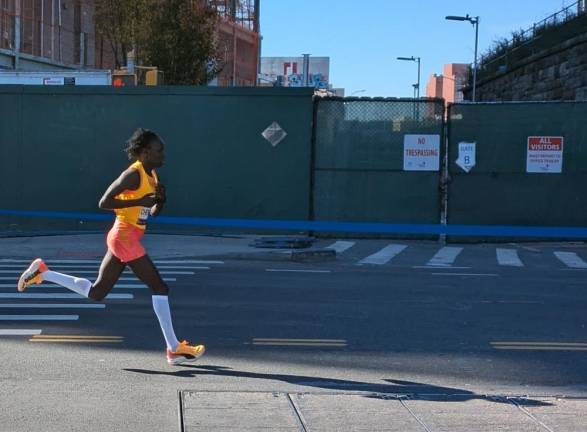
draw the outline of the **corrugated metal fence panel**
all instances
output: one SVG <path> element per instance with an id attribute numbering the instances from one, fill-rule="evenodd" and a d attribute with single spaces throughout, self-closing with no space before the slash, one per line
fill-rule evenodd
<path id="1" fill-rule="evenodd" d="M 452 224 L 522 225 L 535 226 L 585 226 L 587 222 L 587 132 L 587 103 L 572 102 L 568 103 L 510 103 L 488 104 L 456 104 L 449 107 L 449 172 L 450 176 L 448 221 Z M 564 136 L 562 173 L 526 173 L 528 136 Z M 476 166 L 466 174 L 455 162 L 458 156 L 458 146 L 459 142 L 476 142 Z"/>
<path id="2" fill-rule="evenodd" d="M 3 116 L 0 128 L 2 164 L 0 187 L 7 188 L 0 207 L 33 210 L 98 212 L 97 203 L 104 190 L 129 163 L 123 151 L 125 141 L 137 127 L 149 128 L 160 134 L 166 144 L 166 164 L 160 171 L 160 177 L 168 189 L 167 215 L 227 218 L 306 219 L 309 212 L 310 156 L 312 113 L 312 91 L 307 89 L 248 89 L 162 87 L 121 89 L 106 87 L 84 87 L 58 88 L 6 86 L 0 88 L 0 109 Z M 287 134 L 284 141 L 273 147 L 260 133 L 276 121 Z M 21 169 L 12 163 L 20 153 L 23 160 Z M 81 225 L 69 223 L 71 228 Z"/>
<path id="3" fill-rule="evenodd" d="M 443 101 L 414 101 L 391 99 L 325 99 L 317 101 L 316 112 L 317 126 L 315 144 L 314 201 L 314 215 L 316 220 L 402 223 L 439 223 L 439 171 L 403 171 L 404 151 L 404 136 L 408 134 L 425 134 L 438 135 L 443 143 Z M 443 147 L 441 143 L 441 159 Z"/>

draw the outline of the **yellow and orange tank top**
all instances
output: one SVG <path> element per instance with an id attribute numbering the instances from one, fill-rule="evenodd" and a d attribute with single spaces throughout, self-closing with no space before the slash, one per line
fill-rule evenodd
<path id="1" fill-rule="evenodd" d="M 140 184 L 138 189 L 134 190 L 126 190 L 114 198 L 121 200 L 130 200 L 139 199 L 146 195 L 155 193 L 155 187 L 157 183 L 157 177 L 154 169 L 151 177 L 147 174 L 141 162 L 137 161 L 128 168 L 137 170 L 140 176 Z M 150 215 L 151 208 L 147 207 L 136 206 L 114 210 L 116 215 L 117 221 L 129 224 L 144 230 L 148 219 Z"/>

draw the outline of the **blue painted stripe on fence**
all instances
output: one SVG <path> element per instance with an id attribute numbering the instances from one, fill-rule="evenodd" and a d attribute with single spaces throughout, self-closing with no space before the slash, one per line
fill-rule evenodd
<path id="1" fill-rule="evenodd" d="M 188 225 L 192 226 L 209 227 L 238 228 L 304 231 L 393 234 L 424 234 L 460 236 L 559 238 L 587 238 L 587 227 L 558 227 L 524 226 L 490 225 L 451 225 L 429 224 L 400 224 L 311 221 L 263 220 L 239 219 L 225 219 L 186 217 L 160 216 L 150 219 L 149 224 Z M 113 215 L 73 212 L 31 211 L 0 209 L 0 215 L 65 219 L 73 219 L 93 221 L 113 221 Z"/>

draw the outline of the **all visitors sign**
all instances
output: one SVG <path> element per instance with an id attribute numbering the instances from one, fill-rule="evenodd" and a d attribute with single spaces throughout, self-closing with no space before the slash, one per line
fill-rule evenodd
<path id="1" fill-rule="evenodd" d="M 527 143 L 527 163 L 526 172 L 531 173 L 561 173 L 563 160 L 563 137 L 551 136 L 529 136 Z"/>

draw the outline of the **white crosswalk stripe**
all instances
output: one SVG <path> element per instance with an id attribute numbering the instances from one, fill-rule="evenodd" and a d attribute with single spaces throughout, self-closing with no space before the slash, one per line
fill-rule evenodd
<path id="1" fill-rule="evenodd" d="M 0 293 L 0 299 L 13 299 L 17 300 L 36 299 L 67 299 L 78 300 L 85 298 L 79 294 L 75 293 Z M 129 300 L 134 298 L 134 295 L 126 293 L 122 294 L 108 294 L 105 300 Z"/>
<path id="2" fill-rule="evenodd" d="M 115 284 L 114 287 L 116 289 L 123 289 L 127 288 L 132 289 L 145 289 L 148 287 L 143 284 Z M 56 284 L 52 284 L 46 283 L 48 284 L 33 285 L 33 287 L 38 288 L 46 288 L 53 289 L 60 288 L 62 287 Z M 15 288 L 15 284 L 0 283 L 0 288 Z"/>
<path id="3" fill-rule="evenodd" d="M 0 329 L 0 336 L 28 336 L 39 335 L 43 332 L 42 331 L 41 329 Z"/>
<path id="4" fill-rule="evenodd" d="M 7 292 L 0 292 L 0 299 L 15 301 L 11 303 L 0 303 L 0 310 L 10 310 L 18 313 L 20 309 L 31 311 L 35 309 L 67 309 L 100 310 L 106 309 L 107 305 L 99 303 L 79 303 L 79 300 L 85 300 L 84 296 L 71 292 L 56 292 L 64 288 L 54 284 L 43 284 L 37 285 L 25 293 L 16 293 L 16 280 L 32 260 L 26 259 L 6 259 L 0 259 L 0 282 L 11 282 L 9 283 L 0 283 L 0 288 Z M 210 265 L 222 265 L 224 261 L 208 260 L 191 260 L 168 259 L 164 260 L 154 260 L 160 274 L 174 277 L 163 277 L 164 282 L 176 282 L 179 275 L 194 275 L 197 270 L 211 270 Z M 82 277 L 93 278 L 98 275 L 101 259 L 48 259 L 47 262 L 51 270 Z M 80 316 L 60 314 L 51 315 L 45 314 L 0 314 L 0 321 L 8 322 L 13 321 L 23 322 L 32 321 L 78 321 Z M 148 289 L 145 285 L 127 268 L 114 289 Z M 41 334 L 42 329 L 0 329 L 0 336 L 28 336 Z M 126 293 L 107 294 L 106 300 L 129 300 L 134 298 L 134 294 Z M 27 302 L 27 300 L 46 300 L 46 303 Z M 73 301 L 65 304 L 64 301 Z"/>
<path id="5" fill-rule="evenodd" d="M 0 315 L 0 321 L 74 321 L 79 320 L 79 315 Z"/>
<path id="6" fill-rule="evenodd" d="M 224 264 L 224 261 L 212 260 L 159 260 L 155 259 L 153 263 L 164 265 L 187 265 L 210 264 Z M 81 259 L 77 260 L 67 259 L 48 259 L 44 261 L 48 264 L 99 264 L 103 261 L 100 259 Z M 4 258 L 0 259 L 0 263 L 30 264 L 31 259 L 16 259 Z"/>
<path id="7" fill-rule="evenodd" d="M 377 252 L 361 260 L 358 264 L 362 265 L 364 264 L 379 265 L 383 265 L 389 262 L 389 261 L 408 247 L 406 245 L 396 244 L 390 244 Z"/>
<path id="8" fill-rule="evenodd" d="M 522 267 L 524 266 L 523 262 L 519 259 L 518 252 L 516 249 L 510 249 L 496 248 L 496 254 L 497 260 L 499 265 L 503 266 Z"/>
<path id="9" fill-rule="evenodd" d="M 567 267 L 581 269 L 587 269 L 587 263 L 574 252 L 561 252 L 557 251 L 553 253 L 560 261 L 564 263 Z"/>
<path id="10" fill-rule="evenodd" d="M 107 306 L 103 304 L 89 303 L 8 303 L 4 304 L 0 303 L 0 309 L 8 309 L 31 308 L 58 308 L 62 309 L 65 308 L 72 309 L 70 308 L 89 309 L 103 309 Z"/>
<path id="11" fill-rule="evenodd" d="M 325 248 L 328 249 L 335 250 L 338 255 L 338 253 L 342 253 L 344 252 L 350 248 L 355 245 L 355 242 L 349 241 L 336 241 L 336 242 Z"/>
<path id="12" fill-rule="evenodd" d="M 0 281 L 16 281 L 19 277 L 7 276 L 0 276 Z M 133 281 L 138 283 L 140 282 L 138 278 L 134 277 L 122 277 L 117 280 L 122 281 Z M 174 282 L 178 279 L 174 278 L 162 278 L 163 281 L 168 282 Z"/>
<path id="13" fill-rule="evenodd" d="M 64 269 L 72 270 L 70 269 L 94 269 L 97 271 L 99 268 L 99 264 L 95 263 L 93 264 L 51 264 L 50 270 L 61 271 Z M 157 269 L 162 270 L 195 270 L 210 269 L 210 266 L 189 266 L 169 265 L 171 266 L 163 265 L 157 265 Z M 26 264 L 14 264 L 0 263 L 0 268 L 13 268 L 18 269 L 22 271 L 27 268 Z"/>
<path id="14" fill-rule="evenodd" d="M 443 247 L 428 261 L 427 266 L 451 266 L 454 262 L 463 249 L 462 247 Z"/>
<path id="15" fill-rule="evenodd" d="M 63 273 L 75 273 L 75 275 L 98 275 L 98 269 L 94 270 L 87 270 L 63 271 L 58 271 L 61 269 L 55 268 L 55 272 L 56 271 Z M 196 274 L 192 271 L 167 271 L 163 270 L 158 272 L 162 275 L 193 275 Z M 0 274 L 14 274 L 18 275 L 22 274 L 24 269 L 20 268 L 21 269 L 12 269 L 8 270 L 4 269 L 0 270 Z M 122 273 L 125 274 L 134 274 L 131 270 L 127 270 Z"/>

